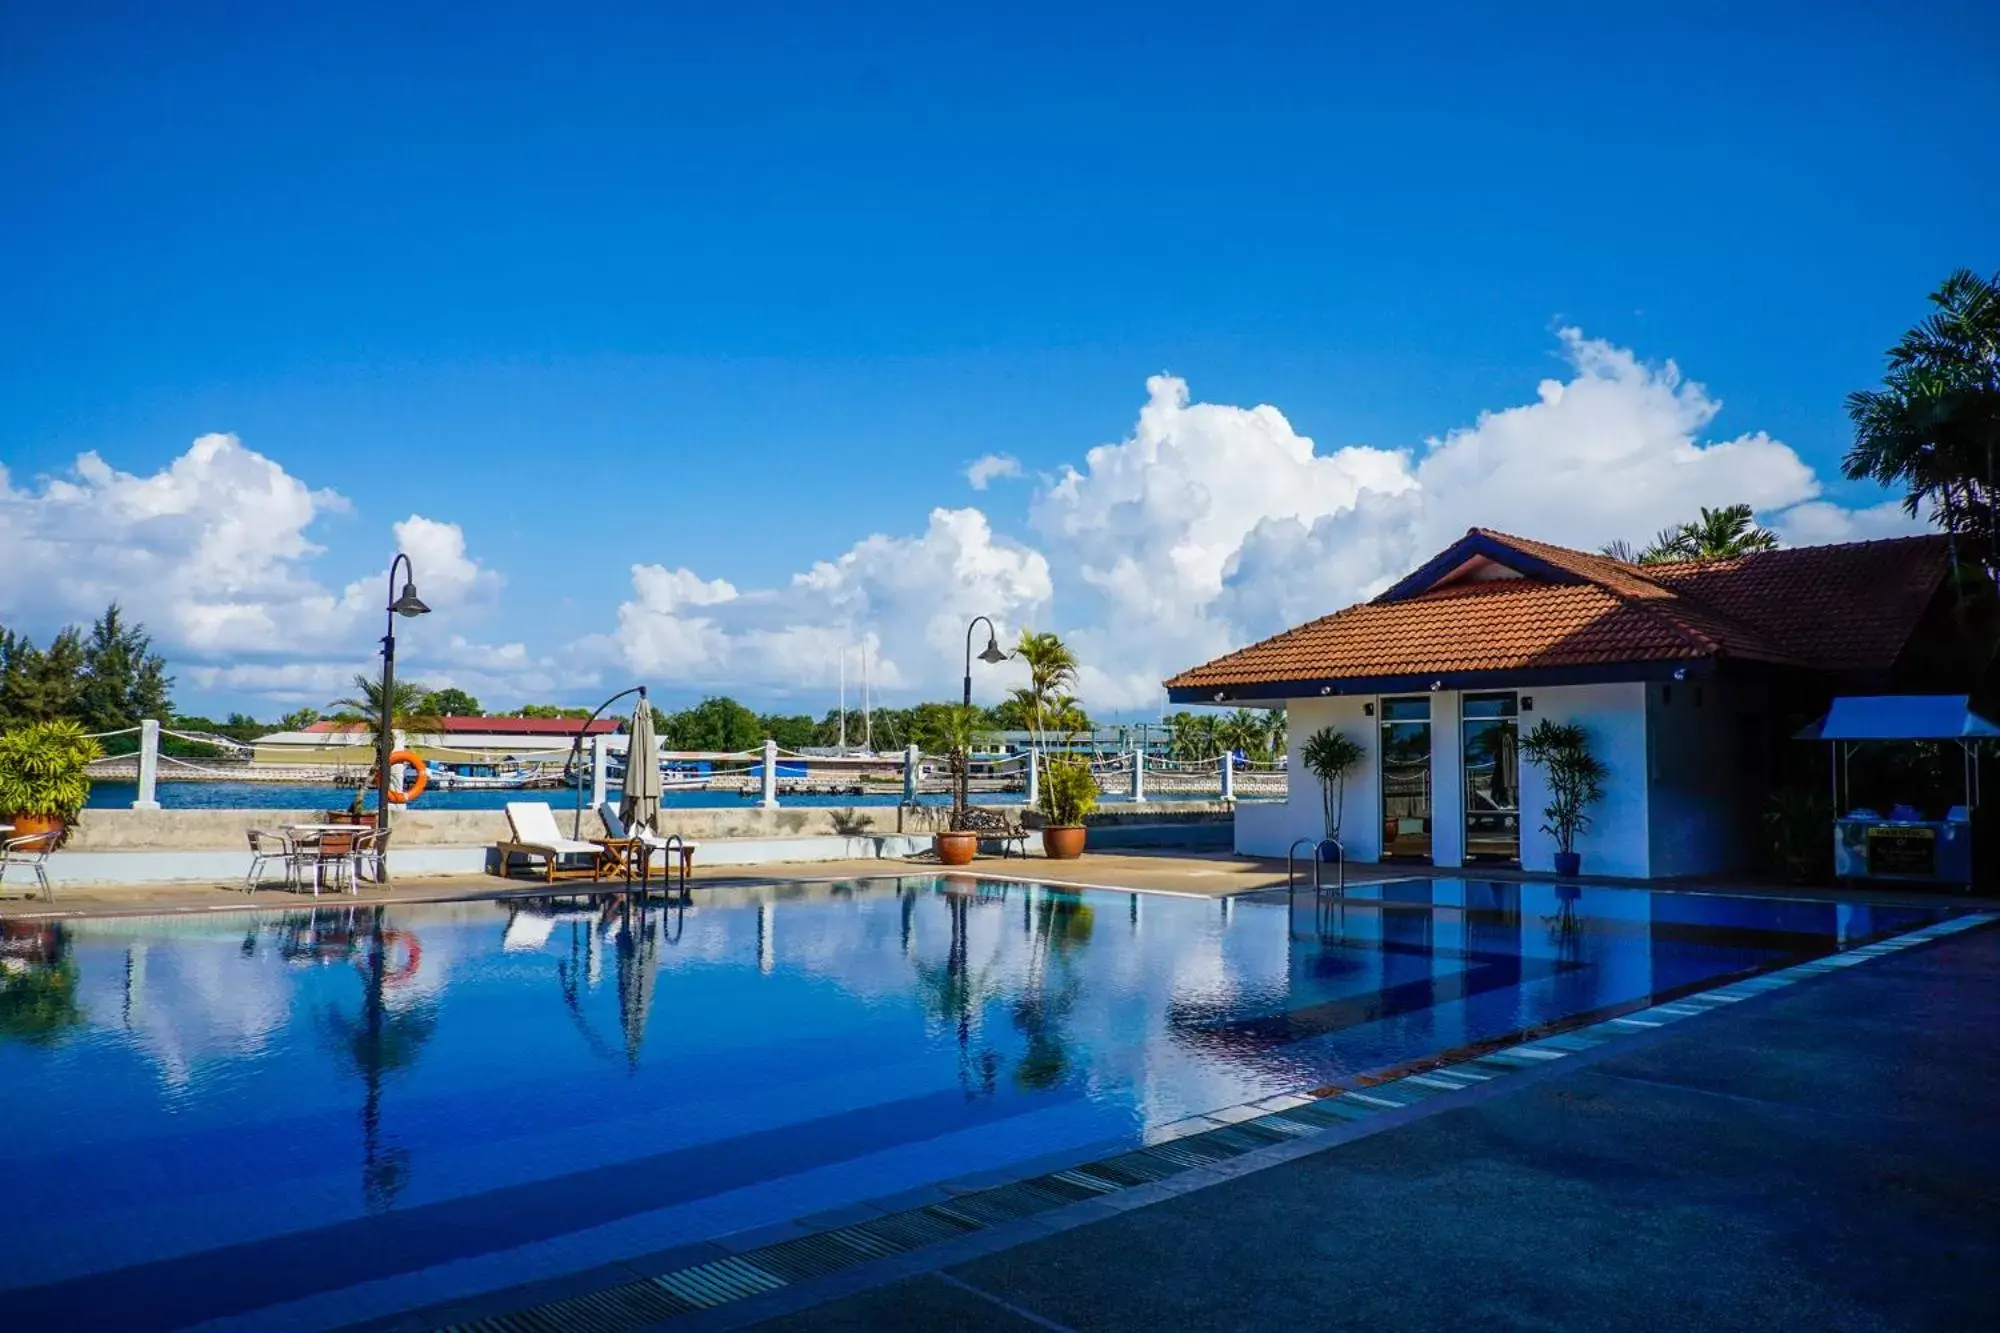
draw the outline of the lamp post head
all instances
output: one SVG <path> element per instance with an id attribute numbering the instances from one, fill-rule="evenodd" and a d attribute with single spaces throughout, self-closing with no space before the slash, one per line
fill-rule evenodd
<path id="1" fill-rule="evenodd" d="M 404 585 L 402 592 L 388 608 L 392 613 L 410 618 L 429 613 L 430 609 L 418 596 L 412 580 L 407 580 Z"/>
<path id="2" fill-rule="evenodd" d="M 996 635 L 989 634 L 989 643 L 979 655 L 980 660 L 990 664 L 999 664 L 1008 660 L 1013 655 L 1000 648 Z"/>

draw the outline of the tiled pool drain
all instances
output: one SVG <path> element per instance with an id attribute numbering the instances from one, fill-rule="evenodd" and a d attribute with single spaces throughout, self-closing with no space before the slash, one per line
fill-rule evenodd
<path id="1" fill-rule="evenodd" d="M 1046 1212 L 1168 1179 L 1279 1143 L 1372 1118 L 1447 1092 L 1461 1091 L 1824 974 L 1992 922 L 1995 914 L 1978 913 L 1955 917 L 1890 938 L 1689 995 L 1562 1033 L 1530 1040 L 1354 1089 L 1276 1097 L 1182 1121 L 1151 1132 L 1147 1145 L 1104 1159 L 722 1257 L 616 1286 L 507 1313 L 440 1326 L 439 1333 L 625 1333 Z"/>

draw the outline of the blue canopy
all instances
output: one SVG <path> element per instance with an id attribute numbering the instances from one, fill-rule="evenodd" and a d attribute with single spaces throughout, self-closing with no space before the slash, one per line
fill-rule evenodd
<path id="1" fill-rule="evenodd" d="M 1797 739 L 1837 741 L 1890 740 L 1955 740 L 2000 739 L 2000 727 L 1969 709 L 1967 695 L 1898 695 L 1836 698 L 1827 716 L 1798 733 Z"/>

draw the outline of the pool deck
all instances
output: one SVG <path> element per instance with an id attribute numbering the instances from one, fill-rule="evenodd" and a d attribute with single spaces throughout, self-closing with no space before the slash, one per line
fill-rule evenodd
<path id="1" fill-rule="evenodd" d="M 1145 1205 L 1017 1225 L 1016 1243 L 974 1256 L 944 1253 L 872 1289 L 794 1288 L 670 1325 L 785 1330 L 1105 1330 L 1325 1328 L 1414 1329 L 1959 1329 L 1989 1326 L 2000 1295 L 2000 1172 L 1991 1136 L 2000 1114 L 2000 929 L 1989 927 L 1849 967 L 1484 1087 L 1421 1103 L 1402 1123 L 1245 1172 L 1219 1168 L 1160 1186 Z"/>
<path id="2" fill-rule="evenodd" d="M 981 857 L 962 872 L 985 877 L 1018 877 L 1048 884 L 1219 897 L 1284 887 L 1286 864 L 1220 852 L 1161 850 L 1087 854 L 1079 860 L 1052 862 L 1042 857 Z M 24 883 L 15 876 L 0 888 L 0 918 L 82 917 L 256 909 L 285 910 L 313 905 L 313 895 L 270 888 L 246 895 L 237 883 L 188 883 L 62 887 L 53 903 L 41 897 L 31 878 Z M 474 875 L 405 878 L 386 889 L 364 883 L 358 896 L 322 894 L 320 905 L 417 903 L 621 889 L 622 881 L 565 881 L 555 887 L 527 878 Z M 877 859 L 698 868 L 690 882 L 693 889 L 948 873 L 931 860 Z M 1584 882 L 1700 892 L 1792 894 L 1814 898 L 1933 905 L 1946 898 L 1936 892 L 1904 892 L 1880 887 L 1858 890 L 1827 888 L 1793 889 L 1780 885 L 1722 881 L 1630 882 L 1587 877 Z M 1505 880 L 1535 880 L 1549 877 L 1498 868 L 1453 869 L 1404 864 L 1349 866 L 1349 883 L 1436 876 Z M 2000 897 L 1953 894 L 1947 900 L 1965 906 L 2000 907 Z"/>

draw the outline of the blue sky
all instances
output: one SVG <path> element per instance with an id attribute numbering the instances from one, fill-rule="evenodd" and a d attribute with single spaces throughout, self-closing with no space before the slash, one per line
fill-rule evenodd
<path id="1" fill-rule="evenodd" d="M 1334 610 L 1490 489 L 1488 523 L 1576 541 L 1645 534 L 1694 504 L 1754 497 L 1796 539 L 1872 535 L 1881 496 L 1839 482 L 1843 396 L 1879 375 L 1881 354 L 1951 267 L 1999 268 L 2000 200 L 1989 145 L 2000 102 L 1990 6 L 1434 7 L 1417 16 L 1259 5 L 948 12 L 872 5 L 864 17 L 773 7 L 106 6 L 26 3 L 0 16 L 0 460 L 8 475 L 0 536 L 41 590 L 0 592 L 0 619 L 41 633 L 117 594 L 163 633 L 188 703 L 269 712 L 366 663 L 374 639 L 344 589 L 381 568 L 411 513 L 458 531 L 450 614 L 411 631 L 419 665 L 493 695 L 582 697 L 639 673 L 671 691 L 825 703 L 827 643 L 868 639 L 909 694 L 950 687 L 949 619 L 985 608 L 1079 634 L 1101 663 L 1100 708 L 1143 707 L 1147 681 L 1300 610 Z M 1630 462 L 1567 453 L 1524 422 L 1520 451 L 1553 450 L 1547 501 L 1451 473 L 1470 490 L 1421 519 L 1360 497 L 1369 459 L 1329 479 L 1346 445 L 1426 456 L 1425 441 L 1537 403 L 1540 381 L 1610 383 L 1604 415 L 1568 424 L 1657 454 L 1765 433 L 1795 454 L 1748 476 L 1725 469 L 1578 528 L 1574 511 Z M 144 484 L 215 432 L 324 498 L 263 531 L 243 521 L 276 482 Z M 1316 505 L 1287 510 L 1286 488 L 1234 497 L 1265 529 L 1218 531 L 1174 496 L 1244 470 L 1310 436 Z M 1183 379 L 1197 412 L 1147 438 L 1139 414 L 1157 372 Z M 89 450 L 116 474 L 79 507 L 49 493 Z M 1158 571 L 1203 544 L 1204 596 L 1179 602 Z M 983 454 L 1018 458 L 1024 477 L 973 490 L 964 469 Z M 932 525 L 935 508 L 980 513 L 989 535 Z M 78 555 L 79 514 L 120 511 Z M 1151 569 L 1115 575 L 1116 531 Z M 1133 446 L 1125 466 L 1085 464 L 1096 445 Z M 1287 424 L 1277 443 L 1247 410 L 1263 403 Z M 634 563 L 690 577 L 638 587 Z M 801 592 L 792 580 L 825 560 L 835 571 Z"/>

